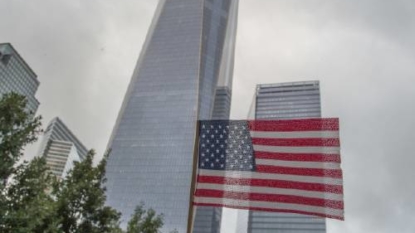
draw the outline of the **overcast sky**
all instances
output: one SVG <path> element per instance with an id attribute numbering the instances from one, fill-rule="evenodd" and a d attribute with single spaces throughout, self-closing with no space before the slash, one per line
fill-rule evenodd
<path id="1" fill-rule="evenodd" d="M 414 145 L 415 133 L 415 0 L 240 0 L 240 5 L 232 109 L 232 119 L 246 118 L 256 84 L 308 80 L 320 80 L 323 117 L 340 117 L 345 194 L 345 222 L 328 220 L 328 233 L 397 233 L 415 232 L 415 159 Z M 44 127 L 54 116 L 59 116 L 88 147 L 95 148 L 100 156 L 104 151 L 158 0 L 0 0 L 0 42 L 11 42 L 36 73 L 41 84 L 36 95 L 41 103 L 38 113 L 44 116 Z M 231 233 L 235 219 L 235 212 L 227 210 L 223 233 Z"/>

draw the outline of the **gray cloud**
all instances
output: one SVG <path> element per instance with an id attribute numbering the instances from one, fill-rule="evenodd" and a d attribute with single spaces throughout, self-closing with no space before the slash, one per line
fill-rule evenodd
<path id="1" fill-rule="evenodd" d="M 366 0 L 334 1 L 274 0 L 241 0 L 237 45 L 232 118 L 246 118 L 256 84 L 317 79 L 321 81 L 323 115 L 330 117 L 340 117 L 345 191 L 346 222 L 328 220 L 328 232 L 348 233 L 371 232 L 412 232 L 415 227 L 415 187 L 411 180 L 415 173 L 412 167 L 415 161 L 412 143 L 415 139 L 415 111 L 414 107 L 415 91 L 413 84 L 415 77 L 415 2 L 408 0 L 384 1 Z M 45 123 L 58 114 L 88 146 L 96 148 L 101 155 L 105 148 L 157 2 L 156 0 L 139 1 L 81 0 L 62 1 L 48 0 L 6 0 L 0 2 L 2 13 L 0 17 L 0 41 L 11 42 L 37 73 L 41 84 L 38 94 L 41 105 L 39 112 L 45 119 Z M 235 218 L 235 211 L 226 210 L 228 216 L 226 229 L 229 233 Z"/>

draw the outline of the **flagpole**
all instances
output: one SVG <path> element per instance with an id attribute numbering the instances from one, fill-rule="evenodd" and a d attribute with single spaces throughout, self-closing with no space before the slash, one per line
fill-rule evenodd
<path id="1" fill-rule="evenodd" d="M 187 233 L 192 233 L 193 226 L 194 220 L 194 209 L 193 204 L 195 188 L 198 159 L 199 139 L 199 135 L 200 121 L 198 120 L 196 124 L 196 132 L 194 146 L 193 162 L 192 173 L 189 202 L 188 219 Z"/>

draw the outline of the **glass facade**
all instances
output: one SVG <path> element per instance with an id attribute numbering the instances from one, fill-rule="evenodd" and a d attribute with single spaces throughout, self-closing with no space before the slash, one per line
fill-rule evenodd
<path id="1" fill-rule="evenodd" d="M 304 82 L 295 82 L 275 84 L 263 84 L 257 85 L 256 94 L 254 99 L 253 108 L 250 109 L 254 111 L 255 119 L 288 119 L 311 118 L 321 118 L 320 90 L 318 81 L 306 81 Z M 307 233 L 311 232 L 316 233 L 326 233 L 326 222 L 324 218 L 313 217 L 305 215 L 286 213 L 260 212 L 249 211 L 247 233 Z"/>
<path id="2" fill-rule="evenodd" d="M 194 224 L 193 229 L 193 233 L 219 233 L 220 231 L 221 224 L 222 208 L 216 207 L 203 207 L 200 206 L 196 207 Z M 226 86 L 220 86 L 216 88 L 214 100 L 214 105 L 211 118 L 216 120 L 220 120 L 229 119 L 231 107 L 231 89 Z"/>
<path id="3" fill-rule="evenodd" d="M 35 97 L 35 95 L 39 85 L 39 82 L 36 75 L 10 43 L 1 43 L 0 46 L 0 97 L 4 94 L 8 93 L 13 92 L 26 96 L 28 101 L 27 106 L 27 110 L 33 112 L 33 114 L 36 112 L 39 105 L 39 101 Z"/>
<path id="4" fill-rule="evenodd" d="M 84 145 L 80 141 L 69 129 L 63 122 L 62 120 L 56 117 L 49 123 L 44 133 L 41 145 L 40 146 L 39 155 L 45 157 L 47 164 L 52 172 L 56 177 L 60 178 L 64 177 L 69 170 L 73 167 L 73 161 L 79 161 L 85 158 L 88 151 Z"/>
<path id="5" fill-rule="evenodd" d="M 164 214 L 164 224 L 163 231 L 167 232 L 176 228 L 179 232 L 186 232 L 187 225 L 196 127 L 197 119 L 208 119 L 212 117 L 217 87 L 219 83 L 230 87 L 232 78 L 234 42 L 236 35 L 237 0 L 160 0 L 146 40 L 131 80 L 108 146 L 112 150 L 107 165 L 107 203 L 121 212 L 124 226 L 133 212 L 135 206 L 142 202 L 148 207 Z M 193 232 L 218 232 L 221 210 L 214 210 L 209 213 L 196 209 L 195 225 L 206 220 L 197 216 L 211 215 L 210 221 Z"/>

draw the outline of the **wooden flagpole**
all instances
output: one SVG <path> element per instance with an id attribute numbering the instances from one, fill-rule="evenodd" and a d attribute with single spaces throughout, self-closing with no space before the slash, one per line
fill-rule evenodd
<path id="1" fill-rule="evenodd" d="M 193 204 L 195 188 L 198 159 L 199 139 L 200 121 L 198 120 L 196 124 L 196 132 L 194 146 L 193 164 L 192 173 L 189 202 L 188 219 L 187 233 L 192 233 L 193 226 L 194 220 L 194 209 Z"/>

